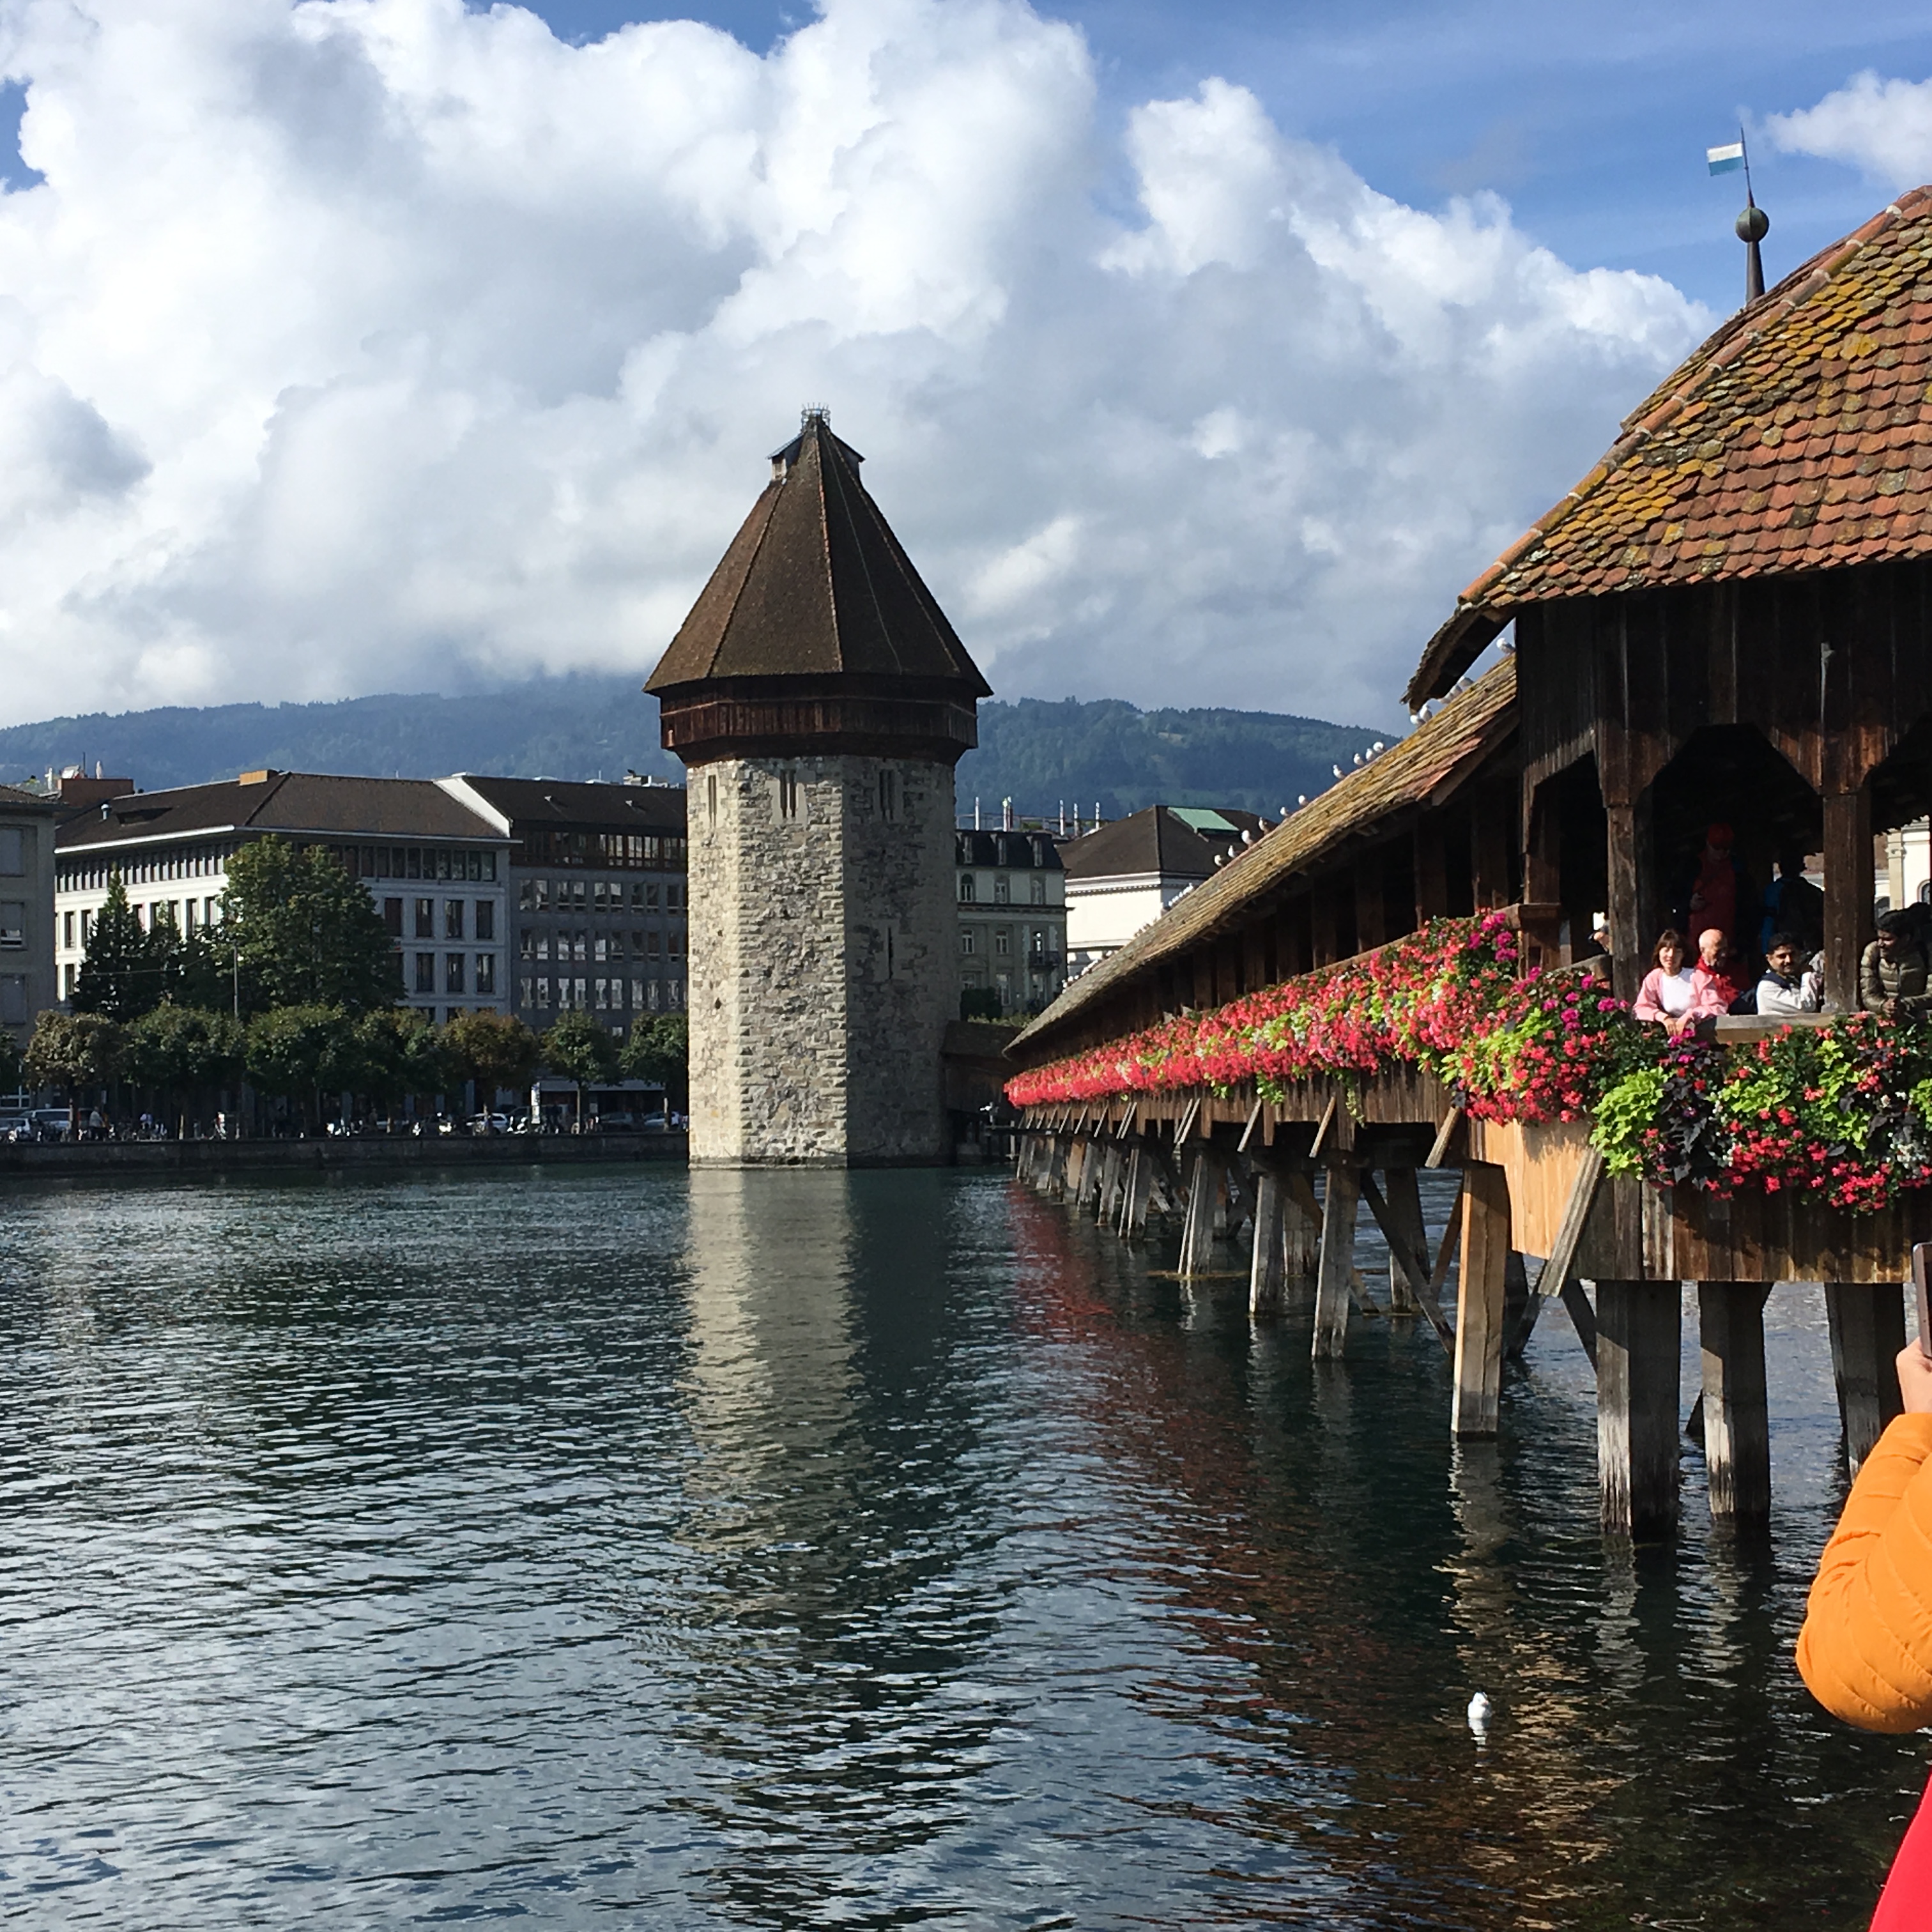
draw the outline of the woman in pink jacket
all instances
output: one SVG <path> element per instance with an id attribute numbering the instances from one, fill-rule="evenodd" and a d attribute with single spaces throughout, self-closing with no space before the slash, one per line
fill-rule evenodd
<path id="1" fill-rule="evenodd" d="M 1638 1020 L 1661 1024 L 1673 1040 L 1694 1022 L 1696 987 L 1689 961 L 1689 948 L 1683 934 L 1673 928 L 1664 931 L 1653 950 L 1652 968 L 1642 982 L 1633 1010 Z"/>

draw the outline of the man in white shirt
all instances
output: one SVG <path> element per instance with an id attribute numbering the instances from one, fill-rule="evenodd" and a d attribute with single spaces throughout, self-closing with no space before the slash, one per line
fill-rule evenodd
<path id="1" fill-rule="evenodd" d="M 1756 1010 L 1760 1016 L 1820 1012 L 1822 1006 L 1822 990 L 1820 976 L 1815 970 L 1799 970 L 1798 943 L 1793 934 L 1781 932 L 1772 934 L 1766 946 L 1766 970 L 1756 988 Z"/>

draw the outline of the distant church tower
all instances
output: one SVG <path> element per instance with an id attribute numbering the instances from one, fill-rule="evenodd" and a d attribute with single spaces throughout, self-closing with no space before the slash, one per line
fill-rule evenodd
<path id="1" fill-rule="evenodd" d="M 954 764 L 976 741 L 976 701 L 991 692 L 860 479 L 860 456 L 832 434 L 825 412 L 806 411 L 800 436 L 772 458 L 772 476 L 646 686 L 662 700 L 662 740 L 688 769 L 691 1155 L 695 1164 L 866 1166 L 933 1162 L 946 1154 L 940 1056 L 944 1028 L 958 1012 Z"/>

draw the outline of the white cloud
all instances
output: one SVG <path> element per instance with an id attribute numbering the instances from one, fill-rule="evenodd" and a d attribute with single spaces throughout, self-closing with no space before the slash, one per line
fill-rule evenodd
<path id="1" fill-rule="evenodd" d="M 1776 146 L 1786 151 L 1845 162 L 1895 188 L 1916 186 L 1932 178 L 1932 82 L 1885 80 L 1868 70 L 1806 110 L 1772 117 L 1768 125 Z"/>
<path id="2" fill-rule="evenodd" d="M 1418 212 L 1376 194 L 1333 154 L 1283 136 L 1246 91 L 1219 80 L 1130 116 L 1122 157 L 1109 153 L 1083 40 L 1015 0 L 840 0 L 764 58 L 694 23 L 639 25 L 579 49 L 514 8 L 470 14 L 455 0 L 18 0 L 0 8 L 0 69 L 28 83 L 22 153 L 45 181 L 0 203 L 0 714 L 424 687 L 551 667 L 653 662 L 762 482 L 762 457 L 814 402 L 868 456 L 868 479 L 998 688 L 1387 716 L 1412 655 L 1462 582 L 1599 454 L 1622 410 L 1701 333 L 1708 318 L 1654 278 L 1570 268 L 1526 238 L 1492 200 Z M 1100 184 L 1124 158 L 1142 206 L 1127 224 L 1106 213 Z"/>

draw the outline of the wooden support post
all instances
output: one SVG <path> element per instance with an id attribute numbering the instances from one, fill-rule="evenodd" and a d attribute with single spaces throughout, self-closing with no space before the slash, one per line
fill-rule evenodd
<path id="1" fill-rule="evenodd" d="M 1510 850 L 1512 838 L 1509 803 L 1496 786 L 1477 791 L 1471 804 L 1471 842 L 1473 898 L 1478 910 L 1494 909 L 1510 902 Z"/>
<path id="2" fill-rule="evenodd" d="M 1822 799 L 1825 984 L 1827 1005 L 1845 1011 L 1857 1010 L 1859 1004 L 1858 968 L 1862 950 L 1872 937 L 1874 908 L 1870 787 L 1868 782 L 1853 792 L 1826 794 Z"/>
<path id="3" fill-rule="evenodd" d="M 1504 1312 L 1504 1342 L 1505 1358 L 1520 1360 L 1541 1307 L 1541 1298 L 1532 1292 L 1524 1255 L 1512 1249 L 1506 1262 Z"/>
<path id="4" fill-rule="evenodd" d="M 1264 1318 L 1280 1312 L 1282 1298 L 1283 1264 L 1283 1188 L 1279 1175 L 1271 1166 L 1262 1166 L 1256 1177 L 1255 1192 L 1254 1232 L 1250 1276 L 1250 1310 L 1252 1318 Z"/>
<path id="5" fill-rule="evenodd" d="M 1108 1224 L 1114 1214 L 1123 1158 L 1119 1144 L 1111 1141 L 1106 1144 L 1100 1164 L 1100 1174 L 1094 1205 L 1094 1214 L 1096 1222 Z"/>
<path id="6" fill-rule="evenodd" d="M 1904 1292 L 1900 1284 L 1824 1283 L 1833 1370 L 1840 1410 L 1848 1466 L 1855 1475 L 1889 1420 L 1902 1411 L 1894 1358 L 1906 1343 Z"/>
<path id="7" fill-rule="evenodd" d="M 1607 1533 L 1639 1538 L 1671 1535 L 1678 1520 L 1679 1360 L 1681 1345 L 1681 1288 L 1677 1282 L 1598 1281 L 1596 1310 L 1600 1492 L 1602 1525 Z"/>
<path id="8" fill-rule="evenodd" d="M 1638 815 L 1632 805 L 1610 803 L 1606 807 L 1608 848 L 1608 907 L 1612 958 L 1612 988 L 1618 998 L 1634 1001 L 1646 969 L 1649 947 L 1656 936 L 1642 930 L 1639 899 Z"/>
<path id="9" fill-rule="evenodd" d="M 1710 1510 L 1714 1520 L 1745 1530 L 1763 1530 L 1768 1524 L 1771 1502 L 1770 1460 L 1762 1311 L 1769 1289 L 1760 1283 L 1701 1282 L 1698 1284 L 1705 1448 Z"/>
<path id="10" fill-rule="evenodd" d="M 1442 812 L 1425 811 L 1418 819 L 1414 835 L 1414 863 L 1416 922 L 1419 926 L 1449 912 L 1447 861 Z"/>
<path id="11" fill-rule="evenodd" d="M 1095 1158 L 1095 1143 L 1084 1137 L 1076 1137 L 1070 1152 L 1066 1188 L 1067 1195 L 1077 1211 L 1084 1211 L 1090 1203 L 1094 1184 L 1097 1180 L 1098 1163 Z"/>
<path id="12" fill-rule="evenodd" d="M 1130 1243 L 1144 1238 L 1155 1180 L 1155 1162 L 1150 1152 L 1138 1143 L 1132 1149 L 1122 1210 L 1121 1233 Z"/>
<path id="13" fill-rule="evenodd" d="M 1455 1437 L 1494 1437 L 1498 1431 L 1506 1280 L 1511 1246 L 1511 1216 L 1506 1172 L 1500 1166 L 1471 1162 L 1463 1168 L 1462 1235 L 1451 1426 Z"/>
<path id="14" fill-rule="evenodd" d="M 1186 1214 L 1184 1227 L 1178 1272 L 1184 1278 L 1208 1273 L 1211 1262 L 1216 1206 L 1220 1191 L 1219 1165 L 1215 1156 L 1204 1146 L 1196 1154 L 1189 1178 Z"/>
<path id="15" fill-rule="evenodd" d="M 1284 1274 L 1288 1280 L 1312 1281 L 1318 1271 L 1322 1212 L 1307 1172 L 1298 1166 L 1288 1170 L 1285 1180 L 1285 1196 L 1282 1204 Z"/>
<path id="16" fill-rule="evenodd" d="M 1384 1232 L 1391 1249 L 1389 1274 L 1390 1311 L 1394 1315 L 1413 1315 L 1422 1311 L 1407 1271 L 1395 1252 L 1397 1238 L 1406 1243 L 1410 1254 L 1426 1266 L 1429 1239 L 1421 1205 L 1416 1171 L 1411 1167 L 1385 1168 L 1382 1183 L 1388 1226 Z"/>
<path id="17" fill-rule="evenodd" d="M 1353 878 L 1357 944 L 1358 950 L 1372 950 L 1385 943 L 1387 922 L 1384 879 L 1387 861 L 1378 848 L 1358 859 L 1354 868 Z"/>
<path id="18" fill-rule="evenodd" d="M 1315 1359 L 1340 1359 L 1345 1351 L 1353 1277 L 1355 1227 L 1359 1196 L 1359 1171 L 1347 1160 L 1336 1160 L 1327 1167 L 1316 1287 L 1316 1302 L 1312 1351 Z"/>
<path id="19" fill-rule="evenodd" d="M 1569 1316 L 1594 1373 L 1597 1364 L 1598 1333 L 1595 1314 L 1582 1283 L 1571 1277 L 1566 1279 L 1559 1298 Z"/>

